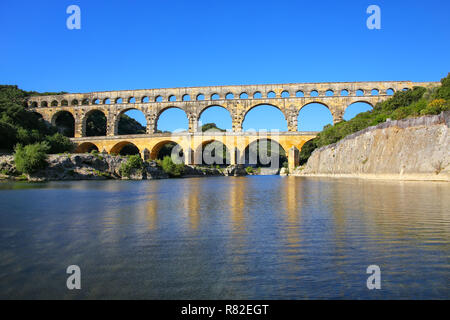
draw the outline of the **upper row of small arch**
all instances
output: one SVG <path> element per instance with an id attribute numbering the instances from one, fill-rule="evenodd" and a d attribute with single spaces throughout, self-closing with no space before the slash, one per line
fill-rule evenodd
<path id="1" fill-rule="evenodd" d="M 76 99 L 71 100 L 70 104 L 72 105 L 107 104 L 111 104 L 111 98 L 106 98 L 102 100 L 98 98 L 94 98 L 91 102 L 88 98 L 80 100 Z M 170 95 L 165 100 L 163 96 L 159 95 L 154 98 L 154 102 L 162 102 L 167 101 L 172 102 L 177 101 L 176 95 Z M 115 104 L 126 103 L 136 103 L 136 97 L 130 97 L 124 101 L 124 99 L 119 97 L 114 100 Z M 253 95 L 253 99 L 260 99 L 264 98 L 260 91 L 256 91 Z M 325 97 L 335 96 L 335 92 L 331 89 L 324 92 Z M 250 98 L 247 92 L 243 92 L 236 99 L 246 99 Z M 210 100 L 221 100 L 219 93 L 215 93 L 210 96 Z M 150 103 L 150 97 L 145 96 L 139 99 L 141 103 Z M 268 98 L 277 98 L 275 91 L 269 91 L 266 96 Z M 375 88 L 370 91 L 370 95 L 375 96 L 380 94 L 380 90 Z M 181 97 L 181 101 L 191 101 L 191 97 L 188 93 Z M 310 97 L 318 97 L 320 93 L 316 90 L 312 90 L 309 94 Z M 291 94 L 287 91 L 282 91 L 280 97 L 283 98 L 289 98 Z M 228 100 L 235 99 L 234 94 L 230 92 L 225 95 L 225 99 Z M 200 101 L 205 100 L 205 95 L 201 93 L 195 97 L 195 100 Z M 305 97 L 305 94 L 301 89 L 295 93 L 295 97 Z M 349 90 L 345 89 L 340 91 L 340 96 L 349 96 Z M 365 94 L 364 90 L 358 89 L 355 93 L 356 96 L 364 96 Z M 385 95 L 393 95 L 395 91 L 391 88 L 384 92 Z M 50 106 L 59 106 L 59 103 L 56 99 L 50 102 Z M 65 100 L 62 100 L 60 106 L 69 106 L 69 101 Z M 47 101 L 41 101 L 40 106 L 45 107 L 49 106 Z M 31 107 L 37 107 L 38 105 L 36 101 L 31 102 Z M 404 92 L 410 88 L 404 88 Z"/>

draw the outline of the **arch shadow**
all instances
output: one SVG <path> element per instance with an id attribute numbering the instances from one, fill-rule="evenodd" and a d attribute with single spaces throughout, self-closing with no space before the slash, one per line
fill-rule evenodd
<path id="1" fill-rule="evenodd" d="M 83 143 L 82 143 L 76 147 L 74 153 L 89 153 L 93 151 L 94 150 L 99 151 L 99 149 L 97 145 L 91 142 L 85 142 Z"/>

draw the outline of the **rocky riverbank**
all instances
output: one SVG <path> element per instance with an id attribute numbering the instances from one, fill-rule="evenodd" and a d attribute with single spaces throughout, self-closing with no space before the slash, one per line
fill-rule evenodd
<path id="1" fill-rule="evenodd" d="M 350 135 L 338 142 L 315 150 L 304 166 L 296 168 L 291 174 L 297 176 L 316 176 L 349 177 L 408 180 L 429 180 L 450 181 L 450 138 L 449 134 L 450 120 L 450 111 L 436 115 L 393 121 L 387 121 L 376 126 L 370 127 Z"/>
<path id="2" fill-rule="evenodd" d="M 143 180 L 160 179 L 169 178 L 169 175 L 160 167 L 156 161 L 144 161 L 142 169 L 133 169 L 131 173 L 127 176 L 122 175 L 120 169 L 123 164 L 127 162 L 127 157 L 104 154 L 62 154 L 60 155 L 49 155 L 47 160 L 48 164 L 46 168 L 29 175 L 21 174 L 18 172 L 14 163 L 14 157 L 11 155 L 0 156 L 0 180 L 17 180 L 40 181 L 71 180 L 103 180 L 101 179 Z M 229 166 L 225 168 L 218 168 L 195 166 L 185 166 L 182 177 L 219 176 L 237 176 L 246 175 L 244 168 L 237 166 Z"/>

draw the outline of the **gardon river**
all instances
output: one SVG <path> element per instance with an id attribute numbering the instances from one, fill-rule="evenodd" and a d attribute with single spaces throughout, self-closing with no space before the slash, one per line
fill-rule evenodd
<path id="1" fill-rule="evenodd" d="M 367 299 L 408 298 L 417 299 L 450 299 L 450 184 L 442 182 L 398 182 L 340 179 L 263 176 L 174 179 L 147 181 L 92 181 L 35 183 L 0 183 L 0 298 L 100 299 L 119 298 L 180 299 L 287 299 L 332 298 Z M 68 291 L 66 267 L 77 264 L 81 269 L 81 290 Z M 381 290 L 368 290 L 366 269 L 369 265 L 378 265 L 381 270 Z"/>

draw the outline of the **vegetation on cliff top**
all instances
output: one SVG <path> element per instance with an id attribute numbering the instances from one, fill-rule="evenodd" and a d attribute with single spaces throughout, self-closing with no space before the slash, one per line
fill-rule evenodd
<path id="1" fill-rule="evenodd" d="M 171 177 L 179 177 L 183 175 L 185 167 L 184 164 L 175 164 L 170 156 L 166 156 L 161 160 L 157 160 L 158 164 L 162 167 L 163 171 L 169 175 Z"/>
<path id="2" fill-rule="evenodd" d="M 313 139 L 305 143 L 300 153 L 300 164 L 306 163 L 312 152 L 316 149 L 336 142 L 351 134 L 371 126 L 384 122 L 388 119 L 397 120 L 425 115 L 429 115 L 438 114 L 443 111 L 450 110 L 450 72 L 447 77 L 442 79 L 440 87 L 428 89 L 421 87 L 414 87 L 412 90 L 396 92 L 393 97 L 376 105 L 373 110 L 365 112 L 359 114 L 349 121 L 343 121 L 333 125 L 328 125 Z"/>

